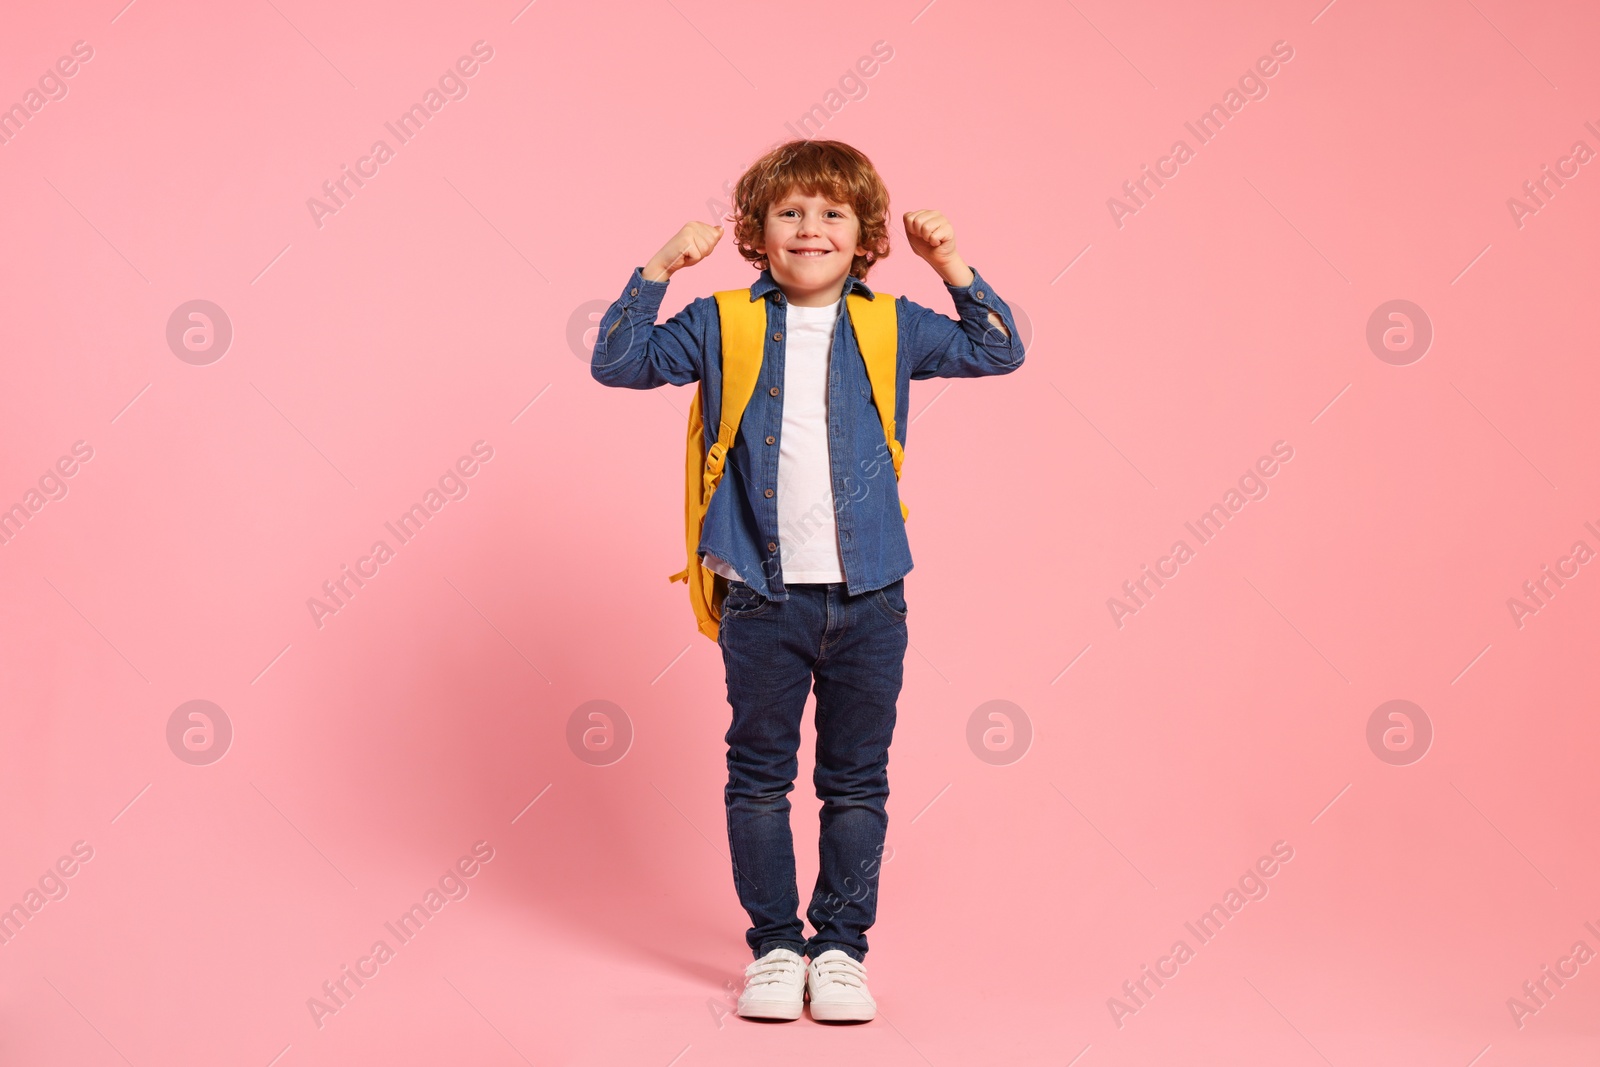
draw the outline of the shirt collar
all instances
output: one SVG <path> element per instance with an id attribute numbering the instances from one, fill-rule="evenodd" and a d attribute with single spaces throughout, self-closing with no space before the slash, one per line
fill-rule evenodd
<path id="1" fill-rule="evenodd" d="M 762 270 L 758 280 L 749 287 L 752 301 L 761 299 L 771 292 L 780 290 L 769 269 Z M 842 296 L 857 290 L 870 300 L 875 298 L 873 292 L 864 281 L 853 275 L 846 275 Z"/>

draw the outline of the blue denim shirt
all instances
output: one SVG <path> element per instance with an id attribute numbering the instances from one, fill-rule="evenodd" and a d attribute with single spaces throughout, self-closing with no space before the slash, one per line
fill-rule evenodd
<path id="1" fill-rule="evenodd" d="M 836 524 L 847 592 L 855 596 L 902 579 L 913 567 L 892 461 L 854 332 L 843 315 L 833 335 L 828 376 L 828 437 Z M 784 394 L 786 299 L 768 269 L 750 287 L 752 299 L 766 300 L 768 325 L 761 372 L 707 515 L 697 552 L 713 554 L 731 564 L 751 587 L 768 599 L 787 600 L 781 565 L 783 539 L 776 496 Z M 721 413 L 721 322 L 714 296 L 698 297 L 664 323 L 655 322 L 669 282 L 645 280 L 636 266 L 620 296 L 602 316 L 591 362 L 592 377 L 607 386 L 642 389 L 702 382 L 706 448 L 715 441 Z M 964 288 L 946 285 L 959 315 L 959 322 L 901 296 L 896 297 L 898 332 L 895 437 L 906 448 L 910 379 L 1009 374 L 1024 362 L 1024 352 L 1011 311 L 975 269 L 972 283 Z M 843 291 L 877 299 L 864 282 L 849 274 Z M 1009 336 L 988 323 L 989 312 L 999 315 Z M 915 453 L 907 450 L 903 464 L 915 463 Z"/>

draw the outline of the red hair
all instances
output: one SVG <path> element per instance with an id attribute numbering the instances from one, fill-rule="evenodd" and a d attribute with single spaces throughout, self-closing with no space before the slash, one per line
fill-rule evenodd
<path id="1" fill-rule="evenodd" d="M 760 270 L 769 266 L 766 256 L 756 251 L 756 246 L 764 243 L 764 219 L 773 204 L 797 190 L 805 195 L 821 195 L 837 203 L 850 205 L 859 221 L 858 245 L 867 249 L 866 255 L 855 255 L 849 273 L 864 281 L 872 264 L 890 254 L 887 220 L 889 192 L 869 159 L 857 149 L 838 141 L 795 140 L 778 146 L 757 160 L 740 178 L 734 190 L 734 238 L 740 254 Z"/>

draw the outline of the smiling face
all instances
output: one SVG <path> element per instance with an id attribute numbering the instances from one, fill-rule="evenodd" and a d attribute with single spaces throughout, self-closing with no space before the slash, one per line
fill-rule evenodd
<path id="1" fill-rule="evenodd" d="M 828 200 L 825 196 L 792 191 L 772 204 L 765 217 L 762 241 L 755 250 L 765 256 L 775 281 L 792 304 L 800 306 L 828 306 L 838 301 L 856 255 L 866 255 L 867 249 L 859 244 L 860 223 L 852 206 Z"/>

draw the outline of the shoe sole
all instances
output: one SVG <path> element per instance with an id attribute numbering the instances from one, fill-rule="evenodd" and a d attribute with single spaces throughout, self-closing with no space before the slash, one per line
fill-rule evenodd
<path id="1" fill-rule="evenodd" d="M 736 1010 L 736 1014 L 744 1018 L 772 1019 L 788 1021 L 798 1019 L 803 1013 L 803 1003 L 777 1002 L 766 1002 L 756 1001 Z"/>
<path id="2" fill-rule="evenodd" d="M 810 1001 L 812 1018 L 818 1021 L 839 1022 L 861 1022 L 870 1021 L 875 1017 L 876 1007 L 867 1008 L 857 1005 L 819 1005 L 814 1001 Z"/>

